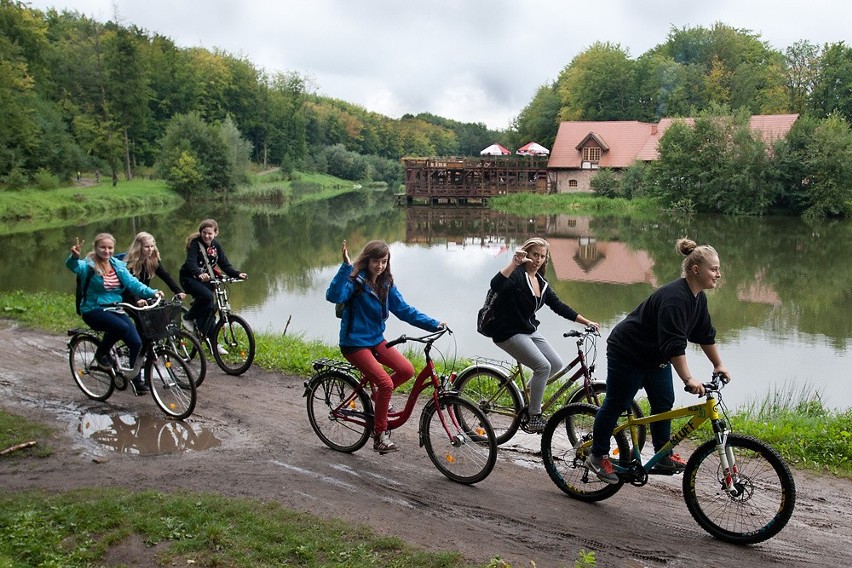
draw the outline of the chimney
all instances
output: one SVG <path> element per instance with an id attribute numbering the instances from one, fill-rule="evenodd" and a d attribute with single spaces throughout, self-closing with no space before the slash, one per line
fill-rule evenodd
<path id="1" fill-rule="evenodd" d="M 657 133 L 657 124 L 655 123 L 656 124 L 651 124 L 651 133 L 652 135 L 656 135 Z"/>

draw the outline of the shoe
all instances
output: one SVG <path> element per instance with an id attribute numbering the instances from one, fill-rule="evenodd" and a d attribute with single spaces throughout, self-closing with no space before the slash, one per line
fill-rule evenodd
<path id="1" fill-rule="evenodd" d="M 375 434 L 374 439 L 373 450 L 382 455 L 389 453 L 398 451 L 398 447 L 390 440 L 390 435 L 388 431 Z"/>
<path id="2" fill-rule="evenodd" d="M 535 414 L 531 415 L 527 423 L 526 431 L 530 433 L 537 434 L 542 433 L 544 430 L 547 422 L 543 419 L 542 414 Z"/>
<path id="3" fill-rule="evenodd" d="M 113 369 L 113 363 L 111 359 L 108 355 L 95 355 L 94 365 L 103 371 L 108 372 Z"/>
<path id="4" fill-rule="evenodd" d="M 221 344 L 217 344 L 217 348 L 218 354 L 223 355 L 228 355 L 229 353 Z"/>
<path id="5" fill-rule="evenodd" d="M 136 395 L 139 396 L 150 392 L 149 388 L 145 383 L 140 377 L 136 377 L 130 382 Z"/>
<path id="6" fill-rule="evenodd" d="M 196 327 L 194 322 L 190 319 L 182 316 L 181 320 L 184 328 L 192 334 L 196 334 Z"/>
<path id="7" fill-rule="evenodd" d="M 615 473 L 608 455 L 600 456 L 596 456 L 590 453 L 584 462 L 584 466 L 594 473 L 600 480 L 610 484 L 615 484 L 619 483 L 620 479 Z"/>
<path id="8" fill-rule="evenodd" d="M 671 454 L 664 457 L 656 464 L 652 468 L 649 473 L 672 475 L 680 473 L 685 469 L 686 464 L 678 454 Z"/>

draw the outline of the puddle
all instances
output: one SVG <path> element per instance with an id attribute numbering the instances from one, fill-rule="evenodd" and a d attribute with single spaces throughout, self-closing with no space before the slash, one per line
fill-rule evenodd
<path id="1" fill-rule="evenodd" d="M 139 455 L 154 455 L 170 453 L 183 453 L 191 451 L 200 451 L 221 445 L 221 440 L 215 437 L 212 430 L 186 421 L 177 421 L 155 416 L 126 414 L 111 415 L 88 412 L 83 414 L 76 429 L 84 438 L 92 441 L 107 449 L 117 452 Z"/>

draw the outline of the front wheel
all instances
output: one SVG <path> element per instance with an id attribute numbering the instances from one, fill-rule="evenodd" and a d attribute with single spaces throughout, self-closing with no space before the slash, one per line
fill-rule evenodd
<path id="1" fill-rule="evenodd" d="M 200 341 L 194 334 L 184 329 L 180 329 L 177 335 L 169 336 L 166 340 L 168 348 L 178 354 L 192 371 L 196 387 L 200 386 L 206 376 L 207 365 L 206 358 Z"/>
<path id="2" fill-rule="evenodd" d="M 485 479 L 491 472 L 496 462 L 498 448 L 494 432 L 485 415 L 479 408 L 463 397 L 456 395 L 445 395 L 440 397 L 437 406 L 432 400 L 424 407 L 420 422 L 420 431 L 421 439 L 429 457 L 438 470 L 450 480 L 465 484 L 473 484 Z"/>
<path id="3" fill-rule="evenodd" d="M 213 355 L 219 367 L 226 373 L 232 375 L 240 375 L 249 369 L 252 364 L 255 354 L 255 337 L 248 323 L 239 316 L 230 314 L 225 318 L 221 319 L 216 325 L 213 336 L 215 339 L 210 346 Z"/>
<path id="4" fill-rule="evenodd" d="M 166 349 L 153 356 L 148 356 L 145 367 L 145 376 L 155 402 L 167 416 L 177 419 L 184 419 L 191 415 L 195 407 L 197 394 L 192 372 L 180 356 L 170 350 Z"/>
<path id="5" fill-rule="evenodd" d="M 494 431 L 498 445 L 506 442 L 514 436 L 518 429 L 520 422 L 520 412 L 523 405 L 517 389 L 510 378 L 492 369 L 480 367 L 474 369 L 467 373 L 463 372 L 457 377 L 454 383 L 454 389 L 458 391 L 460 395 L 469 400 L 485 414 Z"/>
<path id="6" fill-rule="evenodd" d="M 724 471 L 715 440 L 704 443 L 691 456 L 684 471 L 683 492 L 687 507 L 698 524 L 713 536 L 723 541 L 738 544 L 752 544 L 764 541 L 776 535 L 788 522 L 795 506 L 796 492 L 794 480 L 787 465 L 776 451 L 753 437 L 730 434 L 727 439 L 725 449 L 729 461 L 734 460 L 734 473 Z M 725 477 L 733 475 L 734 492 L 726 491 Z"/>
<path id="7" fill-rule="evenodd" d="M 574 403 L 559 409 L 548 421 L 542 434 L 541 446 L 543 463 L 548 474 L 557 487 L 571 497 L 583 501 L 591 502 L 603 500 L 615 494 L 623 484 L 621 480 L 616 484 L 609 484 L 601 480 L 584 465 L 591 448 L 594 421 L 598 406 L 582 403 Z M 622 431 L 615 437 L 615 449 L 610 451 L 610 460 L 624 467 L 628 465 L 630 458 L 630 451 L 626 436 Z M 611 449 L 613 441 L 611 437 L 610 442 Z"/>
<path id="8" fill-rule="evenodd" d="M 372 405 L 368 396 L 363 390 L 359 390 L 359 383 L 353 376 L 337 371 L 322 371 L 311 379 L 306 388 L 307 408 L 308 418 L 312 428 L 322 442 L 334 450 L 344 452 L 354 452 L 364 446 L 370 438 L 373 424 Z"/>
<path id="9" fill-rule="evenodd" d="M 586 402 L 595 406 L 601 406 L 606 395 L 606 382 L 596 381 L 590 383 L 588 390 L 582 386 L 571 395 L 567 403 Z M 644 447 L 647 436 L 647 428 L 644 424 L 635 426 L 637 437 L 637 442 L 640 452 Z M 642 418 L 644 414 L 636 399 L 631 402 L 631 410 L 635 418 Z"/>
<path id="10" fill-rule="evenodd" d="M 93 400 L 106 401 L 114 391 L 115 385 L 110 374 L 101 370 L 94 362 L 95 353 L 100 344 L 99 340 L 89 335 L 78 335 L 69 341 L 69 361 L 72 374 L 76 384 L 85 395 Z"/>

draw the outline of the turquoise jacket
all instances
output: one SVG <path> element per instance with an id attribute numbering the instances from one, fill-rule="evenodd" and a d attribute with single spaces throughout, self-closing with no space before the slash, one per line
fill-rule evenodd
<path id="1" fill-rule="evenodd" d="M 379 297 L 366 281 L 369 274 L 364 270 L 360 275 L 364 282 L 362 291 L 356 294 L 355 285 L 349 277 L 352 270 L 352 265 L 343 263 L 333 279 L 326 293 L 326 299 L 333 303 L 348 303 L 342 315 L 339 342 L 340 347 L 374 347 L 384 340 L 385 323 L 391 313 L 404 322 L 427 331 L 435 331 L 439 329 L 440 322 L 422 313 L 406 303 L 395 284 L 389 288 L 386 301 L 382 302 Z M 351 317 L 351 326 L 347 323 Z"/>
<path id="2" fill-rule="evenodd" d="M 156 290 L 143 284 L 129 272 L 124 262 L 114 257 L 110 257 L 110 261 L 119 279 L 121 286 L 117 289 L 108 291 L 104 289 L 103 276 L 95 272 L 90 281 L 85 296 L 81 301 L 80 308 L 81 314 L 97 309 L 107 305 L 122 302 L 122 293 L 127 290 L 134 295 L 141 298 L 150 298 L 155 296 Z M 94 261 L 89 258 L 75 258 L 70 253 L 65 262 L 66 267 L 79 276 L 84 282 L 90 266 L 94 269 Z"/>

